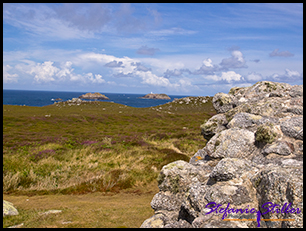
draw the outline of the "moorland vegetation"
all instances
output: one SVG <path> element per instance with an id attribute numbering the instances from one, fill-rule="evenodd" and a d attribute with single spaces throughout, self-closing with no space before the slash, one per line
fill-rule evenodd
<path id="1" fill-rule="evenodd" d="M 212 105 L 212 97 L 187 97 L 159 106 L 147 108 L 134 108 L 119 104 L 100 101 L 76 103 L 59 102 L 49 106 L 39 107 L 3 105 L 3 194 L 52 194 L 56 193 L 67 194 L 82 194 L 92 192 L 120 192 L 124 190 L 150 190 L 150 185 L 155 184 L 159 172 L 163 166 L 176 160 L 188 160 L 197 150 L 204 147 L 206 142 L 200 134 L 199 125 L 216 113 Z"/>

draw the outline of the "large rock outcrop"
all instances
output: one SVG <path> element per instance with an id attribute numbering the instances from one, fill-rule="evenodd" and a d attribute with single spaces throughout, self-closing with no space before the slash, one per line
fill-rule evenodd
<path id="1" fill-rule="evenodd" d="M 238 88 L 232 88 L 228 94 L 220 93 L 216 94 L 213 99 L 213 105 L 218 113 L 201 126 L 201 133 L 208 142 L 204 148 L 200 150 L 190 159 L 189 163 L 181 160 L 169 164 L 163 167 L 157 179 L 160 191 L 152 199 L 151 206 L 155 211 L 154 215 L 143 222 L 142 227 L 183 227 L 187 228 L 236 227 L 303 227 L 303 90 L 302 85 L 292 86 L 288 84 L 265 81 L 257 83 L 250 87 Z"/>

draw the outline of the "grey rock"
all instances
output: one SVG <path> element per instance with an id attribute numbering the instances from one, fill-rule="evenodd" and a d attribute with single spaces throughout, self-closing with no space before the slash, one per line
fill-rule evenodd
<path id="1" fill-rule="evenodd" d="M 202 149 L 199 150 L 190 158 L 189 163 L 195 165 L 202 165 L 209 159 L 209 155 L 208 157 L 206 150 Z"/>
<path id="2" fill-rule="evenodd" d="M 270 212 L 265 214 L 260 218 L 269 219 L 294 219 L 289 221 L 276 221 L 260 220 L 260 227 L 303 227 L 303 91 L 302 86 L 292 86 L 288 84 L 263 81 L 257 83 L 250 87 L 238 88 L 232 88 L 228 94 L 218 93 L 213 98 L 213 105 L 218 113 L 201 126 L 201 133 L 208 141 L 203 149 L 198 150 L 190 159 L 188 163 L 184 161 L 176 161 L 163 167 L 157 179 L 160 192 L 155 195 L 151 203 L 152 207 L 155 211 L 155 215 L 143 222 L 142 227 L 156 227 L 175 228 L 179 227 L 212 228 L 256 228 L 258 225 L 257 221 L 248 220 L 234 221 L 222 221 L 222 214 L 214 212 L 207 214 L 211 209 L 207 205 L 211 202 L 218 204 L 224 209 L 228 205 L 232 208 L 241 210 L 254 208 L 264 213 L 265 209 L 263 206 L 268 202 L 282 206 L 289 205 L 298 210 L 291 209 L 292 213 Z M 227 214 L 227 218 L 256 219 L 256 215 L 252 214 L 231 213 Z"/>
<path id="3" fill-rule="evenodd" d="M 244 159 L 230 158 L 225 158 L 219 161 L 219 162 L 212 171 L 210 175 L 210 178 L 214 179 L 216 181 L 226 181 L 237 177 L 243 173 L 244 172 L 249 170 L 253 167 L 254 167 L 252 163 L 249 161 Z"/>
<path id="4" fill-rule="evenodd" d="M 177 194 L 174 194 L 168 191 L 165 192 L 161 191 L 163 192 L 156 193 L 151 202 L 151 207 L 155 210 L 162 210 L 173 211 L 179 209 L 181 205 L 182 199 L 177 196 Z"/>
<path id="5" fill-rule="evenodd" d="M 192 227 L 195 228 L 202 228 L 205 223 L 214 215 L 211 213 L 207 215 L 202 215 L 194 219 L 194 221 L 192 223 Z"/>
<path id="6" fill-rule="evenodd" d="M 281 123 L 281 129 L 282 131 L 286 136 L 301 140 L 303 140 L 303 116 L 296 116 L 298 117 L 293 117 L 286 120 Z"/>
<path id="7" fill-rule="evenodd" d="M 267 145 L 262 151 L 263 154 L 266 155 L 271 153 L 275 153 L 279 155 L 283 155 L 286 156 L 291 154 L 293 150 L 289 147 L 288 143 L 284 141 L 277 141 L 270 145 Z"/>
<path id="8" fill-rule="evenodd" d="M 60 213 L 63 211 L 61 210 L 48 210 L 48 211 L 40 213 L 40 215 L 44 215 L 55 214 Z"/>
<path id="9" fill-rule="evenodd" d="M 287 112 L 290 112 L 297 115 L 303 115 L 303 107 L 299 107 L 295 106 L 296 107 L 287 108 Z"/>
<path id="10" fill-rule="evenodd" d="M 288 84 L 284 83 L 280 83 L 268 81 L 260 81 L 262 82 L 257 82 L 257 83 L 250 87 L 240 88 L 232 88 L 229 92 L 229 94 L 231 94 L 238 99 L 238 104 L 243 104 L 257 101 L 271 97 L 284 97 L 288 96 L 288 95 L 287 91 L 292 88 L 292 86 Z"/>
<path id="11" fill-rule="evenodd" d="M 161 192 L 162 191 L 169 191 L 174 194 L 181 193 L 183 193 L 187 191 L 189 184 L 191 184 L 200 181 L 205 181 L 206 178 L 207 180 L 205 169 L 198 169 L 193 165 L 181 160 L 179 160 L 164 166 L 161 171 L 158 178 L 158 186 Z"/>
<path id="12" fill-rule="evenodd" d="M 273 227 L 280 228 L 284 227 L 288 228 L 293 227 L 303 227 L 303 167 L 291 166 L 287 166 L 286 168 L 277 166 L 277 167 L 272 166 L 264 169 L 254 176 L 252 180 L 253 184 L 257 191 L 260 211 L 265 214 L 267 206 L 262 207 L 265 203 L 269 202 L 280 205 L 278 207 L 280 211 L 282 207 L 286 202 L 287 204 L 292 203 L 292 208 L 300 208 L 301 213 L 272 213 L 267 213 L 262 216 L 266 219 L 294 219 L 294 221 L 286 221 L 266 222 L 267 227 Z"/>
<path id="13" fill-rule="evenodd" d="M 213 105 L 215 109 L 218 113 L 222 113 L 226 112 L 235 107 L 237 103 L 235 97 L 232 97 L 234 96 L 223 93 L 217 93 L 213 98 Z"/>
<path id="14" fill-rule="evenodd" d="M 25 223 L 21 223 L 19 224 L 7 227 L 8 228 L 21 228 L 24 224 Z"/>
<path id="15" fill-rule="evenodd" d="M 6 216 L 19 215 L 18 210 L 14 207 L 12 203 L 5 200 L 3 200 L 3 217 Z"/>
<path id="16" fill-rule="evenodd" d="M 164 218 L 165 216 L 161 214 L 154 214 L 153 216 L 145 220 L 140 227 L 141 228 L 163 228 L 164 226 L 164 222 L 165 218 Z"/>
<path id="17" fill-rule="evenodd" d="M 227 157 L 236 158 L 244 158 L 251 154 L 255 148 L 254 141 L 255 143 L 255 138 L 254 133 L 245 129 L 233 128 L 221 132 L 217 134 L 207 143 L 205 148 L 209 156 L 213 158 L 223 158 Z"/>
<path id="18" fill-rule="evenodd" d="M 211 118 L 205 123 L 200 126 L 201 130 L 201 133 L 206 140 L 208 140 L 212 138 L 215 134 L 224 130 L 226 130 L 226 126 L 228 122 L 224 114 L 219 114 L 215 115 Z"/>
<path id="19" fill-rule="evenodd" d="M 303 97 L 303 85 L 296 85 L 294 86 L 290 89 L 289 94 L 291 97 L 299 97 L 299 96 Z"/>
<path id="20" fill-rule="evenodd" d="M 185 220 L 180 219 L 179 221 L 175 221 L 168 224 L 163 227 L 165 228 L 192 228 L 192 225 Z"/>
<path id="21" fill-rule="evenodd" d="M 228 123 L 227 128 L 243 128 L 248 130 L 254 132 L 256 131 L 258 126 L 265 123 L 269 122 L 275 124 L 279 124 L 279 120 L 278 118 L 263 116 L 253 114 L 242 112 L 234 115 L 233 119 Z"/>

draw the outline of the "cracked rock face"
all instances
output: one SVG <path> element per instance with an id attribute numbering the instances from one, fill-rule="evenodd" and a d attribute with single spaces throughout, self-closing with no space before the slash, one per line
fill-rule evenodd
<path id="1" fill-rule="evenodd" d="M 240 88 L 232 88 L 228 94 L 220 93 L 216 94 L 213 99 L 213 105 L 218 113 L 201 126 L 199 131 L 208 142 L 204 148 L 195 153 L 189 162 L 183 161 L 176 161 L 163 167 L 157 179 L 160 191 L 152 200 L 151 205 L 155 212 L 153 216 L 144 221 L 141 227 L 197 228 L 262 227 L 303 227 L 303 87 L 280 83 L 264 81 L 257 83 L 250 87 Z M 249 209 L 253 208 L 263 214 L 258 222 L 256 213 L 226 213 L 226 219 L 245 219 L 243 220 L 222 220 L 226 206 L 232 211 Z M 213 205 L 223 207 L 223 213 L 213 211 Z M 275 211 L 268 211 L 267 206 L 273 204 Z"/>

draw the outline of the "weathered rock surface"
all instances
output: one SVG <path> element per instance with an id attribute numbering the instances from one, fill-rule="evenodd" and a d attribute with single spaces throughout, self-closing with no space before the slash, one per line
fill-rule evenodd
<path id="1" fill-rule="evenodd" d="M 104 95 L 100 93 L 96 93 L 98 92 L 94 93 L 87 93 L 78 97 L 81 99 L 96 99 L 109 100 L 109 98 Z"/>
<path id="2" fill-rule="evenodd" d="M 157 94 L 152 93 L 148 94 L 142 97 L 138 97 L 140 98 L 147 99 L 165 99 L 167 100 L 171 99 L 168 95 L 164 94 Z"/>
<path id="3" fill-rule="evenodd" d="M 155 195 L 150 206 L 155 210 L 155 214 L 150 218 L 144 221 L 141 227 L 187 228 L 246 227 L 303 227 L 303 86 L 293 86 L 283 83 L 263 81 L 257 83 L 250 87 L 240 88 L 232 88 L 228 94 L 220 93 L 216 94 L 213 99 L 213 105 L 218 113 L 201 126 L 201 133 L 208 142 L 204 148 L 195 153 L 189 162 L 177 161 L 163 167 L 157 179 L 160 192 Z M 215 206 L 219 205 L 218 213 L 210 207 Z M 245 219 L 243 220 L 223 220 L 223 218 L 232 219 Z M 240 213 L 246 209 L 254 212 Z M 228 206 L 227 214 L 224 212 Z M 213 204 L 207 206 L 208 202 Z M 260 213 L 260 220 L 257 219 Z M 235 212 L 238 208 L 239 212 Z"/>
<path id="4" fill-rule="evenodd" d="M 13 205 L 12 203 L 7 201 L 3 200 L 3 217 L 6 216 L 19 215 L 18 211 L 17 210 Z"/>

